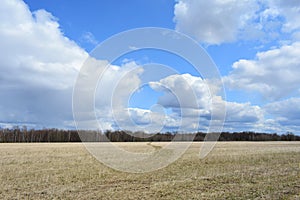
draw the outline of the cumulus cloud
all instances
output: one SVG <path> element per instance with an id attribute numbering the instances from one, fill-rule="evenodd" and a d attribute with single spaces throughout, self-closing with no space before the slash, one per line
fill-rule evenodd
<path id="1" fill-rule="evenodd" d="M 148 133 L 155 133 L 163 131 L 167 131 L 166 130 L 165 126 L 173 119 L 171 117 L 165 114 L 164 110 L 159 110 L 161 111 L 150 109 L 151 110 L 146 109 L 136 108 L 128 108 L 123 114 L 128 111 L 128 117 L 121 118 L 121 120 L 120 121 L 120 117 L 117 122 L 117 125 L 124 130 L 141 131 Z"/>
<path id="2" fill-rule="evenodd" d="M 232 88 L 251 90 L 260 92 L 263 96 L 269 99 L 273 100 L 285 97 L 292 94 L 299 93 L 300 78 L 299 80 L 300 72 L 299 68 L 300 66 L 300 43 L 297 42 L 290 45 L 286 45 L 279 48 L 263 52 L 257 53 L 256 59 L 252 60 L 245 60 L 243 59 L 238 61 L 233 64 L 233 69 L 228 76 L 224 77 L 224 81 L 226 85 Z"/>
<path id="3" fill-rule="evenodd" d="M 84 62 L 94 68 L 93 74 L 99 75 L 107 68 L 103 75 L 104 79 L 100 82 L 95 94 L 96 110 L 102 118 L 98 119 L 103 122 L 104 129 L 108 129 L 112 128 L 113 122 L 109 109 L 111 93 L 119 80 L 121 79 L 120 86 L 115 93 L 116 97 L 124 106 L 124 100 L 130 93 L 132 89 L 138 87 L 139 83 L 138 75 L 141 71 L 124 76 L 137 66 L 134 62 L 125 63 L 123 66 L 114 66 L 103 60 L 88 59 L 88 54 L 73 41 L 66 37 L 60 29 L 57 19 L 48 12 L 44 10 L 38 10 L 32 13 L 23 1 L 15 0 L 5 0 L 0 2 L 0 47 L 1 51 L 0 58 L 1 62 L 0 69 L 0 92 L 1 104 L 0 123 L 5 124 L 9 123 L 16 124 L 29 124 L 39 127 L 58 127 L 63 128 L 70 127 L 74 127 L 72 112 L 72 95 L 73 89 L 78 73 Z M 88 120 L 90 120 L 93 113 L 85 113 Z M 93 125 L 87 120 L 85 125 Z M 97 127 L 91 127 L 85 126 L 89 128 L 99 128 Z M 88 34 L 85 36 L 92 36 Z"/>
<path id="4" fill-rule="evenodd" d="M 291 33 L 295 31 L 299 31 L 300 23 L 300 16 L 299 12 L 300 8 L 299 3 L 295 0 L 282 0 L 278 1 L 270 0 L 266 1 L 252 0 L 247 0 L 243 1 L 237 0 L 229 0 L 225 1 L 215 0 L 210 1 L 198 0 L 178 0 L 174 8 L 174 20 L 176 24 L 176 29 L 194 37 L 201 42 L 211 44 L 220 44 L 226 42 L 232 42 L 238 39 L 251 40 L 260 40 L 263 42 L 270 40 L 278 39 L 280 34 Z"/>
<path id="5" fill-rule="evenodd" d="M 48 125 L 53 126 L 57 125 L 64 126 L 65 123 L 72 118 L 71 106 L 72 88 L 79 69 L 82 63 L 88 54 L 75 44 L 76 43 L 65 37 L 60 29 L 56 18 L 44 10 L 39 10 L 31 13 L 28 7 L 24 2 L 16 0 L 3 0 L 1 4 L 0 18 L 1 22 L 0 29 L 0 47 L 1 51 L 0 58 L 1 62 L 0 71 L 0 88 L 1 108 L 0 121 L 7 122 L 34 123 L 39 123 L 41 127 Z"/>
<path id="6" fill-rule="evenodd" d="M 262 130 L 263 131 L 269 131 L 265 129 L 259 129 L 259 127 L 263 122 L 264 124 L 264 110 L 259 106 L 255 106 L 248 102 L 247 103 L 227 102 L 226 103 L 226 119 L 224 125 L 224 130 L 231 131 L 242 131 L 247 130 L 258 131 Z"/>
<path id="7" fill-rule="evenodd" d="M 214 96 L 216 91 L 217 93 L 217 89 L 211 90 L 208 85 L 209 83 L 199 77 L 196 77 L 189 74 L 183 74 L 181 75 L 172 75 L 160 80 L 159 82 L 150 82 L 150 87 L 155 90 L 164 92 L 164 95 L 158 99 L 158 103 L 165 107 L 180 108 L 196 108 L 200 107 L 203 108 L 207 108 L 213 94 Z"/>
<path id="8" fill-rule="evenodd" d="M 217 85 L 213 86 L 212 81 L 204 80 L 202 78 L 193 76 L 189 74 L 177 75 L 179 74 L 169 76 L 157 82 L 151 82 L 150 86 L 155 90 L 164 92 L 164 95 L 159 98 L 157 103 L 172 110 L 176 115 L 171 116 L 175 119 L 177 118 L 184 119 L 181 122 L 185 130 L 191 130 L 195 131 L 195 127 L 206 131 L 212 118 L 212 114 L 214 113 L 213 120 L 221 120 L 225 111 L 221 108 L 225 106 L 226 110 L 225 129 L 230 128 L 242 130 L 243 126 L 248 129 L 254 127 L 263 120 L 264 116 L 263 110 L 258 106 L 254 106 L 249 103 L 244 103 L 228 102 L 218 95 L 219 88 Z M 180 124 L 176 125 L 180 127 Z"/>
<path id="9" fill-rule="evenodd" d="M 0 41 L 2 50 L 0 55 L 2 72 L 0 79 L 3 82 L 2 87 L 11 87 L 18 86 L 23 84 L 28 85 L 28 84 L 55 89 L 64 89 L 73 85 L 73 79 L 85 58 L 88 55 L 72 41 L 63 35 L 55 18 L 51 14 L 44 10 L 39 10 L 31 13 L 25 2 L 13 0 L 5 0 L 1 2 L 1 13 L 0 17 L 2 22 L 0 26 Z"/>
<path id="10" fill-rule="evenodd" d="M 268 1 L 269 7 L 267 10 L 274 14 L 278 16 L 283 16 L 286 20 L 283 24 L 282 28 L 284 32 L 289 32 L 300 28 L 300 6 L 299 1 L 295 0 L 270 0 Z"/>
<path id="11" fill-rule="evenodd" d="M 285 100 L 274 102 L 267 104 L 264 108 L 268 113 L 274 116 L 274 120 L 282 126 L 297 127 L 298 127 L 299 130 L 300 124 L 300 98 L 294 98 L 296 97 Z"/>
<path id="12" fill-rule="evenodd" d="M 239 29 L 244 26 L 244 21 L 251 17 L 257 8 L 256 1 L 244 1 L 234 0 L 224 1 L 214 0 L 210 1 L 196 0 L 179 0 L 175 6 L 174 11 L 175 16 L 174 20 L 176 23 L 176 29 L 186 33 L 193 36 L 200 41 L 213 44 L 218 44 L 224 42 L 229 42 L 235 40 Z"/>
<path id="13" fill-rule="evenodd" d="M 149 120 L 142 118 L 137 118 L 141 112 L 140 110 L 130 109 L 128 111 L 128 102 L 132 94 L 140 87 L 141 81 L 140 76 L 143 72 L 143 69 L 134 62 L 131 61 L 120 66 L 111 65 L 103 71 L 98 83 L 97 88 L 95 92 L 95 107 L 97 116 L 97 120 L 99 120 L 102 129 L 106 129 L 107 125 L 104 125 L 110 123 L 110 129 L 119 129 L 130 130 L 135 128 L 136 123 L 142 123 L 143 120 Z M 85 102 L 84 97 L 80 97 L 80 101 Z M 107 67 L 104 64 L 103 67 Z M 144 113 L 144 116 L 148 115 Z"/>
<path id="14" fill-rule="evenodd" d="M 141 81 L 139 76 L 143 73 L 143 69 L 138 64 L 133 61 L 131 61 L 120 65 L 122 66 L 110 65 L 109 67 L 105 66 L 109 63 L 106 62 L 106 65 L 102 65 L 102 67 L 107 67 L 102 73 L 97 86 L 96 95 L 96 107 L 111 106 L 125 108 L 132 93 L 140 87 Z M 96 67 L 99 68 L 99 65 Z M 102 62 L 104 61 L 99 61 Z"/>

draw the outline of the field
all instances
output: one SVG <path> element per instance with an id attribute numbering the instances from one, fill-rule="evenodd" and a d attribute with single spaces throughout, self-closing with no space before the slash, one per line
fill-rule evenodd
<path id="1" fill-rule="evenodd" d="M 107 167 L 99 162 L 91 155 L 87 151 L 81 143 L 44 143 L 0 144 L 1 167 L 0 172 L 0 199 L 300 199 L 300 142 L 219 142 L 213 150 L 206 158 L 201 160 L 198 156 L 201 142 L 193 144 L 181 158 L 167 167 L 150 173 L 135 174 L 116 171 Z M 117 143 L 129 150 L 143 149 L 147 151 L 164 143 Z"/>

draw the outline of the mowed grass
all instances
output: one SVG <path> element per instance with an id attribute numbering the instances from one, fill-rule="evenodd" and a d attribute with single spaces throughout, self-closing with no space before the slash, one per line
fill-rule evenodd
<path id="1" fill-rule="evenodd" d="M 300 199 L 300 142 L 219 142 L 210 154 L 204 159 L 199 159 L 199 149 L 202 143 L 194 143 L 182 157 L 167 167 L 150 173 L 135 174 L 116 171 L 107 167 L 99 162 L 91 155 L 87 151 L 82 144 L 74 143 L 0 144 L 0 154 L 1 158 L 0 165 L 0 199 Z M 152 151 L 154 147 L 165 145 L 163 143 L 117 143 L 128 150 Z"/>

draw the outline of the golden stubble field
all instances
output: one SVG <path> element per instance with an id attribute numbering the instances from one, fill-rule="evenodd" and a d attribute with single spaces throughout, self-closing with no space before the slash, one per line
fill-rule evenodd
<path id="1" fill-rule="evenodd" d="M 107 167 L 99 162 L 91 155 L 87 151 L 81 143 L 52 143 L 0 144 L 1 165 L 0 172 L 0 199 L 300 199 L 300 142 L 219 142 L 210 154 L 204 159 L 198 159 L 199 149 L 202 143 L 194 143 L 187 152 L 179 159 L 167 167 L 153 172 L 138 174 L 119 172 Z M 117 143 L 129 151 L 154 151 L 156 146 L 165 145 L 163 143 Z"/>

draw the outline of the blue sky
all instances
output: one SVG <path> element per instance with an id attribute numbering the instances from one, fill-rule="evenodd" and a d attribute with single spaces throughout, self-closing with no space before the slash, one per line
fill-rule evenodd
<path id="1" fill-rule="evenodd" d="M 173 9 L 175 2 L 171 0 L 158 0 L 152 1 L 148 0 L 144 1 L 134 0 L 129 2 L 116 0 L 108 1 L 99 1 L 89 0 L 84 2 L 79 0 L 71 1 L 63 1 L 55 0 L 53 1 L 24 1 L 30 6 L 30 10 L 33 11 L 40 9 L 45 9 L 50 12 L 59 19 L 59 23 L 63 30 L 64 34 L 81 45 L 84 48 L 88 51 L 92 50 L 95 46 L 88 43 L 82 37 L 88 32 L 93 34 L 96 40 L 100 42 L 117 33 L 130 29 L 148 26 L 169 28 L 174 29 L 173 16 Z"/>
<path id="2" fill-rule="evenodd" d="M 1 57 L 0 62 L 1 76 L 0 126 L 9 127 L 16 125 L 24 125 L 41 128 L 45 127 L 74 128 L 72 108 L 72 93 L 76 79 L 82 66 L 88 55 L 98 44 L 121 32 L 136 28 L 151 27 L 168 28 L 185 34 L 201 45 L 213 60 L 220 72 L 222 83 L 201 77 L 190 63 L 179 57 L 167 52 L 146 49 L 133 51 L 118 58 L 105 73 L 107 77 L 99 83 L 95 98 L 95 113 L 102 129 L 112 129 L 123 128 L 135 130 L 154 131 L 158 130 L 167 131 L 206 131 L 214 109 L 218 112 L 218 106 L 225 105 L 226 114 L 223 131 L 259 131 L 284 133 L 288 131 L 300 134 L 300 5 L 297 0 L 262 0 L 244 1 L 238 0 L 220 1 L 188 0 L 102 1 L 90 0 L 86 1 L 30 0 L 5 0 L 0 3 L 0 18 L 3 23 L 0 30 Z M 111 109 L 112 95 L 116 95 L 122 102 L 116 113 L 123 113 L 116 116 Z M 140 86 L 145 81 L 147 72 L 157 77 L 146 85 Z M 165 66 L 148 69 L 141 67 L 149 63 L 159 63 Z M 198 108 L 191 106 L 190 89 L 194 92 Z M 180 94 L 183 105 L 178 107 L 176 98 L 172 92 Z M 101 66 L 108 63 L 104 60 L 94 62 Z M 167 65 L 171 70 L 167 72 L 162 69 Z M 225 90 L 225 96 L 220 95 L 223 86 Z M 122 86 L 114 87 L 119 80 Z"/>

